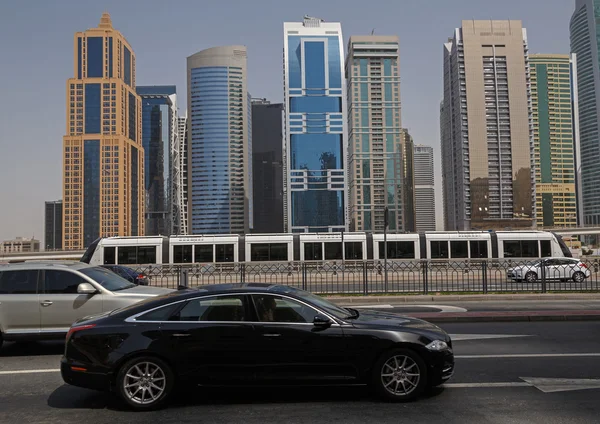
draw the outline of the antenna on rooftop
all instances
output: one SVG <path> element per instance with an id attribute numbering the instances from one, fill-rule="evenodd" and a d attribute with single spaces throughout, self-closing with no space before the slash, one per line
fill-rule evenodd
<path id="1" fill-rule="evenodd" d="M 371 34 L 372 35 L 374 35 L 375 30 L 373 27 Z"/>

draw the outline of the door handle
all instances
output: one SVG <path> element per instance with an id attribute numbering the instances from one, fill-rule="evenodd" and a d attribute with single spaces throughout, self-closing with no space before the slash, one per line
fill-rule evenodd
<path id="1" fill-rule="evenodd" d="M 264 337 L 280 337 L 281 335 L 282 334 L 274 333 L 266 333 L 268 334 L 263 334 Z"/>
<path id="2" fill-rule="evenodd" d="M 188 337 L 192 335 L 188 333 L 187 333 L 176 333 L 171 336 L 173 337 Z"/>
<path id="3" fill-rule="evenodd" d="M 45 307 L 50 306 L 54 303 L 51 301 L 43 301 L 42 300 L 41 305 Z"/>

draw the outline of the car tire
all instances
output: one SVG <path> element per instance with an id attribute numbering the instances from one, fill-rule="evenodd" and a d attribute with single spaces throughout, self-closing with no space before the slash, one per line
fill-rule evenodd
<path id="1" fill-rule="evenodd" d="M 529 283 L 534 283 L 537 281 L 538 277 L 537 273 L 533 272 L 534 271 L 530 271 L 526 273 L 525 277 L 525 281 Z"/>
<path id="2" fill-rule="evenodd" d="M 427 368 L 425 363 L 418 353 L 410 349 L 402 348 L 386 351 L 375 363 L 372 373 L 372 379 L 371 384 L 372 388 L 379 397 L 385 400 L 395 402 L 406 402 L 411 401 L 418 397 L 426 388 L 428 383 L 427 372 Z"/>
<path id="3" fill-rule="evenodd" d="M 174 374 L 169 365 L 159 358 L 146 356 L 133 358 L 120 367 L 116 380 L 116 391 L 121 399 L 132 409 L 141 411 L 144 410 L 154 410 L 163 407 L 174 387 Z"/>
<path id="4" fill-rule="evenodd" d="M 572 277 L 573 281 L 577 283 L 582 283 L 585 279 L 586 277 L 584 273 L 580 271 L 578 271 L 574 273 Z"/>

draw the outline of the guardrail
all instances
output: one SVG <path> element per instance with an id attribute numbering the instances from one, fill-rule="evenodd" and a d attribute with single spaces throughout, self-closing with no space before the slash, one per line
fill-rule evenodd
<path id="1" fill-rule="evenodd" d="M 388 260 L 386 269 L 382 261 L 344 261 L 269 263 L 193 264 L 129 266 L 148 276 L 150 285 L 170 288 L 187 287 L 226 283 L 267 283 L 291 286 L 321 294 L 383 294 L 396 293 L 401 294 L 464 293 L 549 292 L 572 291 L 583 292 L 600 291 L 600 264 L 596 261 L 581 261 L 583 266 L 576 264 L 539 266 L 528 260 L 495 259 L 491 260 Z"/>

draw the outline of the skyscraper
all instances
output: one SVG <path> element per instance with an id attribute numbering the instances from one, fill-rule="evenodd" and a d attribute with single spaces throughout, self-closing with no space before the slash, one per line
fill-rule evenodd
<path id="1" fill-rule="evenodd" d="M 344 115 L 346 108 L 345 81 L 343 77 L 343 41 L 340 23 L 325 23 L 322 19 L 305 16 L 302 23 L 284 23 L 284 97 L 285 119 L 284 182 L 284 224 L 286 232 L 326 232 L 347 230 L 346 219 L 348 201 L 346 188 L 347 144 L 346 126 Z"/>
<path id="2" fill-rule="evenodd" d="M 284 232 L 283 217 L 283 173 L 282 158 L 283 136 L 283 104 L 272 104 L 264 99 L 257 99 L 252 101 L 252 150 L 253 172 L 254 224 L 253 233 L 280 233 Z"/>
<path id="3" fill-rule="evenodd" d="M 135 56 L 131 47 L 121 33 L 114 29 L 109 15 L 104 12 L 98 27 L 74 34 L 74 77 L 67 81 L 67 134 L 63 139 L 63 193 L 64 209 L 63 248 L 68 249 L 83 249 L 99 236 L 129 236 L 144 235 L 144 154 L 141 142 L 141 101 L 135 90 Z"/>
<path id="4" fill-rule="evenodd" d="M 441 135 L 444 206 L 446 230 L 531 228 L 535 220 L 533 154 L 530 88 L 527 35 L 520 21 L 473 21 L 462 21 L 462 27 L 455 30 L 454 36 L 444 46 L 444 98 L 441 110 Z"/>
<path id="5" fill-rule="evenodd" d="M 415 203 L 414 156 L 414 141 L 408 130 L 409 129 L 402 129 L 401 136 L 402 166 L 402 199 L 403 205 L 402 210 L 404 217 L 404 231 L 409 232 L 416 232 L 415 211 Z"/>
<path id="6" fill-rule="evenodd" d="M 188 170 L 189 192 L 188 226 L 190 234 L 247 234 L 252 224 L 252 212 L 251 115 L 250 98 L 247 88 L 247 52 L 245 46 L 223 46 L 201 51 L 187 58 L 188 104 Z"/>
<path id="7" fill-rule="evenodd" d="M 145 154 L 146 235 L 169 235 L 178 233 L 179 207 L 178 198 L 180 194 L 179 176 L 180 170 L 176 91 L 176 86 L 139 86 L 135 89 L 142 100 L 142 142 Z"/>
<path id="8" fill-rule="evenodd" d="M 536 218 L 538 228 L 577 226 L 577 210 L 575 177 L 573 119 L 571 88 L 571 59 L 569 55 L 548 55 L 536 54 L 530 56 L 534 134 L 536 182 Z"/>
<path id="9" fill-rule="evenodd" d="M 576 142 L 580 148 L 575 155 L 581 159 L 577 164 L 577 172 L 581 182 L 579 189 L 581 207 L 579 224 L 600 226 L 600 168 L 597 163 L 600 156 L 600 65 L 599 54 L 600 24 L 597 19 L 600 14 L 600 0 L 576 0 L 576 7 L 570 23 L 570 30 L 571 52 L 576 55 L 576 74 L 577 88 L 573 94 L 578 98 L 579 118 L 575 123 L 579 131 L 579 138 Z"/>
<path id="10" fill-rule="evenodd" d="M 414 172 L 415 210 L 416 232 L 436 231 L 435 193 L 434 184 L 434 171 L 433 148 L 429 146 L 421 145 L 414 145 Z"/>
<path id="11" fill-rule="evenodd" d="M 180 195 L 177 200 L 179 203 L 179 220 L 178 227 L 175 233 L 182 235 L 187 235 L 189 230 L 188 223 L 188 199 L 189 195 L 188 184 L 188 123 L 187 116 L 178 116 L 178 130 L 179 152 L 179 169 L 180 167 L 179 178 Z"/>
<path id="12" fill-rule="evenodd" d="M 61 250 L 63 245 L 62 246 L 63 239 L 62 235 L 63 225 L 63 203 L 61 199 L 57 201 L 45 201 L 45 237 L 44 242 L 45 250 Z"/>
<path id="13" fill-rule="evenodd" d="M 348 126 L 349 140 L 348 145 L 349 165 L 348 180 L 350 196 L 350 228 L 354 231 L 365 231 L 384 232 L 384 211 L 387 206 L 389 210 L 389 228 L 392 232 L 405 230 L 404 197 L 403 136 L 401 122 L 399 51 L 399 40 L 397 36 L 351 36 L 348 45 L 348 53 L 345 64 L 345 74 L 348 86 Z"/>

